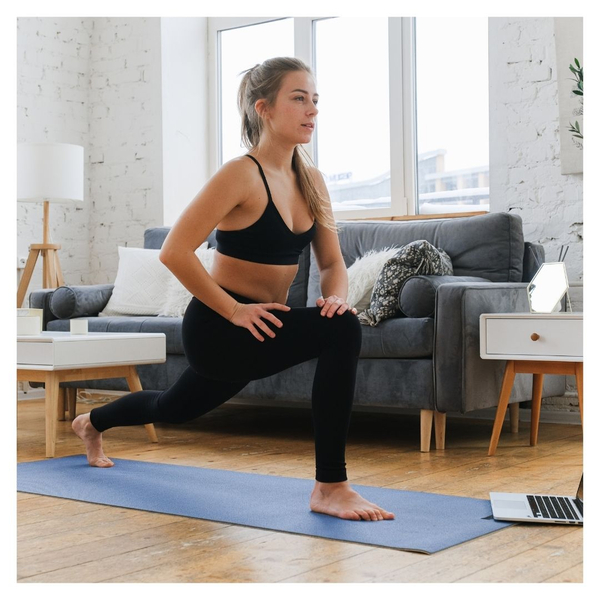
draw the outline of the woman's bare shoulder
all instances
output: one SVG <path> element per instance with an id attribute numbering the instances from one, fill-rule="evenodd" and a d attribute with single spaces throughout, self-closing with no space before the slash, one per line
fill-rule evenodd
<path id="1" fill-rule="evenodd" d="M 216 174 L 223 173 L 230 175 L 234 175 L 247 176 L 252 174 L 256 169 L 256 165 L 249 159 L 244 154 L 233 158 L 224 163 L 218 170 Z"/>
<path id="2" fill-rule="evenodd" d="M 222 193 L 232 194 L 240 199 L 246 199 L 249 189 L 256 184 L 256 175 L 253 171 L 252 166 L 252 161 L 243 156 L 239 156 L 229 160 L 222 165 L 211 178 L 210 183 L 212 188 L 217 190 Z"/>

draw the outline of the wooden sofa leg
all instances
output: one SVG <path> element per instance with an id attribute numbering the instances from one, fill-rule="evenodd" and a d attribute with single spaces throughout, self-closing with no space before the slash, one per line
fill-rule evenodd
<path id="1" fill-rule="evenodd" d="M 420 412 L 421 448 L 421 452 L 429 452 L 430 448 L 433 418 L 433 410 L 422 409 Z"/>
<path id="2" fill-rule="evenodd" d="M 434 420 L 436 448 L 436 450 L 444 450 L 445 448 L 446 417 L 446 413 L 442 413 L 435 410 L 433 414 Z"/>

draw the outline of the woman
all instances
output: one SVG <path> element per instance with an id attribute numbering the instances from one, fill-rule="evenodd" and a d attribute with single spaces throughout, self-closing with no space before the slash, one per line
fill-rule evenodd
<path id="1" fill-rule="evenodd" d="M 311 510 L 347 519 L 364 520 L 394 519 L 393 514 L 365 500 L 349 487 L 345 465 L 345 447 L 355 387 L 356 369 L 363 335 L 355 311 L 344 299 L 349 285 L 327 189 L 318 169 L 307 166 L 299 151 L 300 145 L 310 142 L 314 130 L 318 97 L 310 68 L 296 58 L 274 58 L 246 71 L 240 86 L 238 102 L 242 118 L 242 138 L 249 152 L 224 164 L 187 207 L 166 237 L 159 258 L 193 295 L 182 323 L 183 346 L 190 365 L 173 386 L 162 392 L 140 390 L 74 419 L 73 429 L 85 443 L 90 466 L 111 467 L 114 463 L 103 454 L 101 434 L 110 427 L 154 422 L 181 423 L 203 415 L 241 391 L 249 381 L 267 377 L 299 363 L 319 358 L 312 390 L 312 412 L 315 435 L 316 481 L 310 500 Z M 315 307 L 292 308 L 285 305 L 291 283 L 296 276 L 300 252 L 311 242 L 318 264 L 323 294 Z M 209 275 L 194 253 L 217 225 L 216 257 Z"/>

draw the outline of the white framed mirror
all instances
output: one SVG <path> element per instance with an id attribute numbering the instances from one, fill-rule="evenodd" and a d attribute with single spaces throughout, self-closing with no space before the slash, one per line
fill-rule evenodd
<path id="1" fill-rule="evenodd" d="M 561 302 L 564 295 L 568 293 L 569 284 L 565 264 L 564 262 L 556 262 L 552 263 L 543 263 L 532 279 L 527 288 L 528 299 L 531 313 L 552 313 L 561 311 Z"/>

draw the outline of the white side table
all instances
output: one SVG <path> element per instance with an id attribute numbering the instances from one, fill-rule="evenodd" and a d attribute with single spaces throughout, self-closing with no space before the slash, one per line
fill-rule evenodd
<path id="1" fill-rule="evenodd" d="M 56 424 L 61 410 L 64 414 L 64 407 L 58 405 L 59 387 L 60 382 L 126 377 L 131 393 L 142 389 L 135 365 L 144 364 L 162 363 L 166 361 L 166 336 L 162 333 L 106 333 L 94 332 L 86 334 L 72 334 L 68 332 L 49 332 L 45 331 L 37 335 L 17 336 L 17 380 L 41 382 L 45 384 L 45 413 L 46 457 L 53 457 L 55 453 L 56 433 Z M 144 425 L 152 442 L 158 442 L 153 423 Z"/>
<path id="2" fill-rule="evenodd" d="M 531 422 L 530 445 L 537 444 L 544 374 L 556 374 L 575 375 L 576 379 L 581 417 L 583 424 L 583 313 L 488 313 L 480 315 L 480 355 L 482 359 L 503 359 L 507 361 L 488 454 L 492 457 L 495 453 L 516 373 L 533 373 L 533 392 Z"/>

